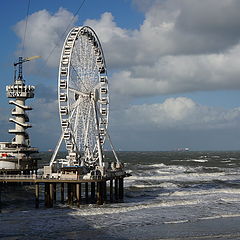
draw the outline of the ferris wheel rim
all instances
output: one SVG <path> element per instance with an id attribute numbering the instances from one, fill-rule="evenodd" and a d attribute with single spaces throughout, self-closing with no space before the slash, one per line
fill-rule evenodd
<path id="1" fill-rule="evenodd" d="M 59 112 L 63 135 L 69 131 L 71 135 L 74 131 L 68 126 L 74 115 L 76 111 L 79 111 L 80 105 L 81 100 L 88 99 L 89 103 L 92 102 L 92 98 L 96 98 L 94 101 L 99 105 L 99 109 L 107 115 L 102 117 L 100 112 L 98 115 L 99 117 L 98 121 L 101 122 L 104 118 L 104 124 L 105 132 L 108 126 L 109 112 L 109 94 L 107 78 L 107 73 L 106 64 L 101 44 L 98 37 L 95 32 L 90 26 L 84 26 L 71 29 L 64 43 L 60 59 L 59 69 L 58 86 L 58 94 Z M 101 66 L 105 69 L 104 73 L 100 74 L 100 66 L 98 69 L 98 84 L 89 92 L 83 92 L 70 86 L 71 81 L 70 74 L 74 66 L 70 64 L 72 64 L 73 53 L 76 42 L 81 38 L 85 40 L 86 38 L 85 33 L 90 40 L 91 37 L 92 43 L 89 39 L 89 44 L 86 44 L 86 46 L 91 53 L 93 52 L 88 45 L 94 43 L 93 47 L 94 51 L 98 53 L 101 59 Z M 98 103 L 96 100 L 98 98 L 95 96 L 99 90 L 99 88 L 101 92 L 97 94 L 101 95 L 101 98 Z M 102 134 L 102 147 L 106 138 L 106 132 Z M 103 95 L 105 96 L 105 100 L 107 104 L 99 102 L 101 101 L 103 100 Z M 68 152 L 72 152 L 67 147 L 68 142 L 66 138 L 65 141 Z M 97 61 L 93 65 L 94 67 L 98 66 Z M 99 59 L 95 56 L 91 57 L 96 60 Z M 88 105 L 82 103 L 81 107 Z M 75 147 L 75 151 L 79 151 L 83 149 L 76 149 Z M 74 141 L 79 141 L 78 136 Z M 72 143 L 76 146 L 80 143 Z M 103 86 L 104 86 L 105 93 L 103 93 Z M 82 79 L 77 74 L 77 78 Z M 93 108 L 89 104 L 89 109 Z M 70 99 L 74 102 L 72 105 Z M 73 97 L 73 96 L 75 96 L 75 103 Z M 96 79 L 96 71 L 95 74 L 95 81 Z M 80 70 L 77 68 L 76 72 Z M 68 53 L 68 58 L 66 54 L 66 53 Z M 65 68 L 63 65 L 65 62 Z M 85 123 L 89 125 L 89 122 Z M 98 127 L 100 129 L 100 123 Z M 88 128 L 85 126 L 85 130 Z M 86 134 L 90 134 L 88 131 Z M 70 93 L 71 91 L 75 94 Z M 91 125 L 92 129 L 93 132 L 93 127 Z M 93 122 L 90 123 L 93 125 Z M 86 79 L 90 79 L 89 77 Z"/>

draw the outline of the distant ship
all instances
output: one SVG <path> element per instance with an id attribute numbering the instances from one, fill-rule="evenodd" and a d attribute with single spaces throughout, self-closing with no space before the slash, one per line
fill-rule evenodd
<path id="1" fill-rule="evenodd" d="M 190 148 L 186 147 L 187 148 L 178 148 L 175 150 L 181 152 L 190 151 Z"/>

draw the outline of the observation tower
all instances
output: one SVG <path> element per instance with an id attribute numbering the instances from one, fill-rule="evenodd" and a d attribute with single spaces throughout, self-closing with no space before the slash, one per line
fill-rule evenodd
<path id="1" fill-rule="evenodd" d="M 22 64 L 26 62 L 40 57 L 36 56 L 30 58 L 25 58 L 19 57 L 19 61 L 14 64 L 14 84 L 6 86 L 7 97 L 10 98 L 9 104 L 13 105 L 14 107 L 11 113 L 13 115 L 9 119 L 9 121 L 15 124 L 15 128 L 8 131 L 11 134 L 15 135 L 11 142 L 0 142 L 0 173 L 15 173 L 22 172 L 26 174 L 30 173 L 37 169 L 37 159 L 30 156 L 32 154 L 38 152 L 38 149 L 30 146 L 30 141 L 29 136 L 26 130 L 32 126 L 29 122 L 29 118 L 26 112 L 32 110 L 31 107 L 26 105 L 25 102 L 27 99 L 34 98 L 34 93 L 35 87 L 30 85 L 26 85 L 24 78 L 23 80 Z"/>

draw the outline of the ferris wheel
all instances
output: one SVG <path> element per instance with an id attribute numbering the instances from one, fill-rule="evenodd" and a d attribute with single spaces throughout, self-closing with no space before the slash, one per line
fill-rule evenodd
<path id="1" fill-rule="evenodd" d="M 62 130 L 62 134 L 51 160 L 50 166 L 55 159 L 58 150 L 63 140 L 65 141 L 67 152 L 68 150 L 68 165 L 72 165 L 83 164 L 87 166 L 102 165 L 103 159 L 103 145 L 108 135 L 107 131 L 109 111 L 109 92 L 106 66 L 102 48 L 99 40 L 93 29 L 87 26 L 82 27 L 76 27 L 71 30 L 65 40 L 60 58 L 58 84 L 58 92 L 59 112 Z"/>

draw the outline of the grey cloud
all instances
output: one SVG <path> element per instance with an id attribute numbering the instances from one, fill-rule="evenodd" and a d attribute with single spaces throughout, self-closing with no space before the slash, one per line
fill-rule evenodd
<path id="1" fill-rule="evenodd" d="M 132 105 L 125 109 L 118 112 L 113 120 L 117 125 L 118 123 L 119 115 L 121 115 L 121 125 L 127 129 L 131 129 L 135 130 L 144 128 L 147 131 L 161 130 L 172 129 L 192 130 L 201 129 L 226 129 L 239 128 L 240 114 L 240 108 L 226 109 L 209 107 L 197 104 L 197 103 L 190 99 L 185 97 L 180 97 L 176 98 L 170 98 L 166 99 L 163 103 L 149 104 L 136 105 Z"/>

